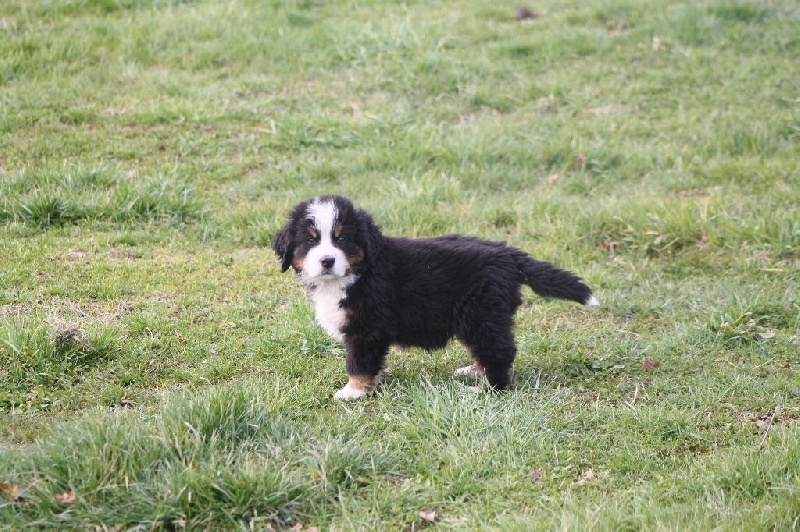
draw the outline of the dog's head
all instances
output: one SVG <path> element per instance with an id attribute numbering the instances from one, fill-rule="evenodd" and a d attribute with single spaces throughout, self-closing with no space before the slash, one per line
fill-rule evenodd
<path id="1" fill-rule="evenodd" d="M 310 281 L 341 278 L 360 274 L 373 265 L 383 245 L 383 236 L 370 215 L 365 211 L 355 208 L 349 199 L 339 196 L 322 196 L 300 203 L 290 212 L 288 222 L 278 233 L 274 241 L 273 249 L 282 261 L 282 271 L 286 271 L 290 266 L 305 280 Z"/>

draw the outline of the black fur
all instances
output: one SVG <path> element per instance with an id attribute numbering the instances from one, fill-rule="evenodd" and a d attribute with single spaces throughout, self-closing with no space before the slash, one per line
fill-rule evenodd
<path id="1" fill-rule="evenodd" d="M 337 219 L 353 236 L 353 243 L 362 249 L 364 256 L 357 269 L 358 279 L 347 288 L 340 305 L 347 315 L 342 331 L 347 352 L 346 367 L 349 376 L 377 377 L 385 365 L 390 345 L 417 346 L 428 349 L 442 348 L 454 336 L 464 344 L 485 374 L 491 386 L 501 391 L 510 384 L 510 370 L 516 354 L 513 332 L 514 313 L 522 302 L 520 286 L 525 283 L 542 296 L 572 300 L 582 304 L 592 301 L 591 290 L 574 275 L 545 262 L 536 261 L 520 250 L 501 243 L 456 235 L 433 238 L 408 239 L 384 236 L 367 212 L 354 209 L 350 201 L 342 197 L 327 197 L 335 202 L 339 215 Z M 286 226 L 276 236 L 274 248 L 286 270 L 292 262 L 292 253 L 302 245 L 303 234 L 299 228 L 309 201 L 294 208 Z"/>

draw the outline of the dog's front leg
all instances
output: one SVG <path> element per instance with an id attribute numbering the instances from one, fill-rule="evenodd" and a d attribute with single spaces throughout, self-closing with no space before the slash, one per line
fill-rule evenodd
<path id="1" fill-rule="evenodd" d="M 375 390 L 381 379 L 390 345 L 388 341 L 378 337 L 362 335 L 346 335 L 344 341 L 347 350 L 346 363 L 346 368 L 349 378 L 348 383 L 334 394 L 334 399 L 341 400 L 357 399 Z"/>

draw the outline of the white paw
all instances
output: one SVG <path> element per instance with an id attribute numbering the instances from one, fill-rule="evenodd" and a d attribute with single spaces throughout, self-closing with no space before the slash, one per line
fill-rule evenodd
<path id="1" fill-rule="evenodd" d="M 333 397 L 336 400 L 352 400 L 357 399 L 367 394 L 367 392 L 363 391 L 357 389 L 352 387 L 349 384 L 344 387 L 336 392 Z"/>
<path id="2" fill-rule="evenodd" d="M 465 367 L 459 368 L 454 371 L 454 376 L 467 376 L 477 378 L 481 378 L 484 376 L 484 372 L 482 368 L 474 363 Z"/>
<path id="3" fill-rule="evenodd" d="M 600 302 L 592 295 L 591 294 L 588 300 L 584 303 L 588 306 L 599 306 Z"/>

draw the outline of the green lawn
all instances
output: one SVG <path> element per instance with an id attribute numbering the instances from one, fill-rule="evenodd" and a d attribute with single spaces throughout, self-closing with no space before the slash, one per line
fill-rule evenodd
<path id="1" fill-rule="evenodd" d="M 434 1 L 6 0 L 0 11 L 0 528 L 61 526 L 81 529 L 286 528 L 415 530 L 434 525 L 456 529 L 672 530 L 676 529 L 783 530 L 800 528 L 800 5 L 791 1 L 548 0 L 528 5 L 538 18 L 518 21 L 519 1 Z M 269 245 L 290 206 L 315 194 L 345 194 L 372 213 L 388 235 L 425 236 L 456 232 L 503 240 L 583 276 L 603 305 L 596 309 L 540 299 L 527 292 L 517 318 L 518 355 L 514 389 L 503 395 L 475 394 L 451 373 L 469 359 L 459 343 L 437 352 L 393 351 L 390 376 L 376 394 L 354 403 L 333 402 L 332 394 L 346 382 L 342 349 L 319 328 L 296 278 L 282 273 Z"/>

